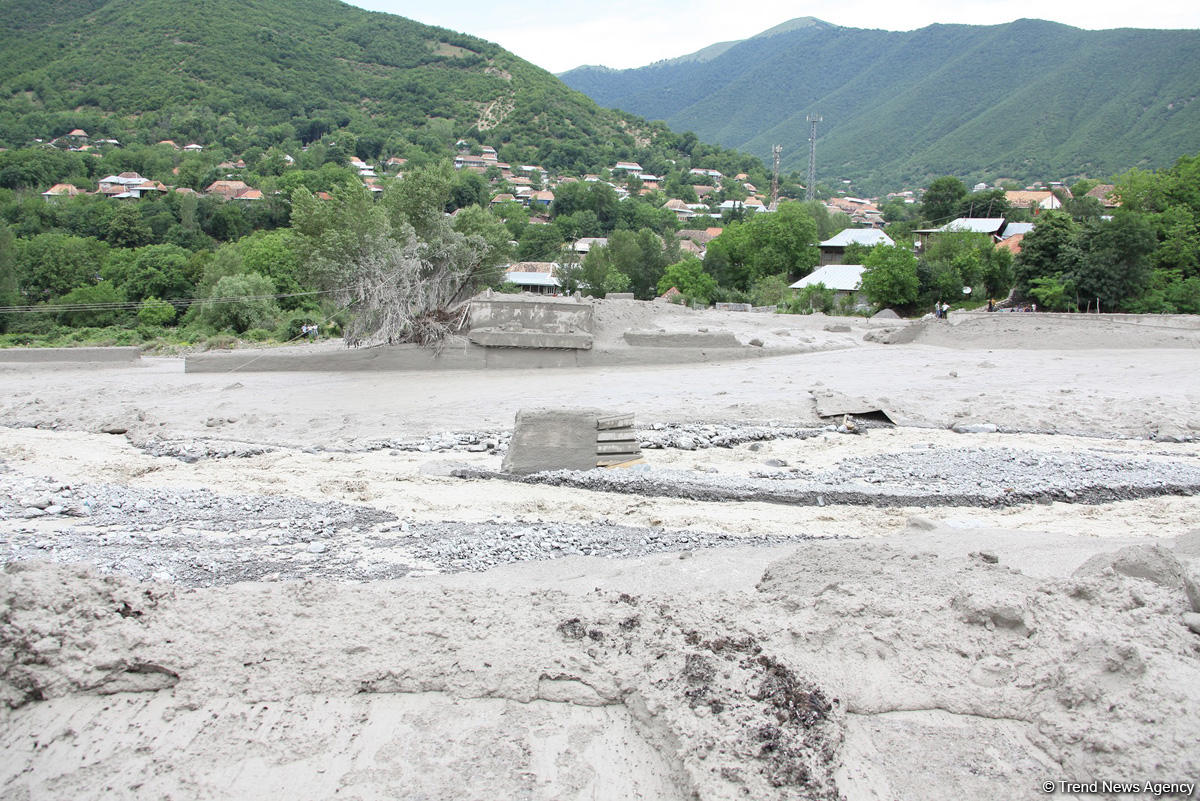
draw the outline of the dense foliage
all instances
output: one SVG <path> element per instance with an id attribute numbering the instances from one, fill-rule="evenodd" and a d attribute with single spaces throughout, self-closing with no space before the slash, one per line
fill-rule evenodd
<path id="1" fill-rule="evenodd" d="M 873 194 L 906 186 L 922 186 L 941 174 L 959 175 L 972 182 L 1010 178 L 1023 182 L 1073 176 L 1103 177 L 1131 167 L 1164 167 L 1181 153 L 1200 149 L 1200 108 L 1194 88 L 1200 84 L 1200 32 L 1193 30 L 1084 30 L 1028 19 L 995 26 L 937 25 L 905 32 L 843 28 L 812 20 L 795 30 L 743 41 L 711 58 L 671 61 L 628 71 L 585 67 L 562 74 L 563 81 L 604 105 L 668 122 L 673 128 L 694 130 L 701 138 L 769 158 L 772 145 L 782 144 L 784 169 L 804 170 L 807 163 L 808 113 L 821 112 L 817 146 L 818 174 L 853 181 L 853 192 Z"/>
<path id="2" fill-rule="evenodd" d="M 417 163 L 445 158 L 458 138 L 495 146 L 502 161 L 537 165 L 556 172 L 592 172 L 619 159 L 641 159 L 652 164 L 680 153 L 714 156 L 716 162 L 755 161 L 672 134 L 666 127 L 602 108 L 540 69 L 487 41 L 387 14 L 369 12 L 334 0 L 299 0 L 285 4 L 259 0 L 210 0 L 201 11 L 183 0 L 80 0 L 56 4 L 52 16 L 32 0 L 9 0 L 1 4 L 0 146 L 15 148 L 84 128 L 93 140 L 115 139 L 126 145 L 167 140 L 222 148 L 233 155 L 279 148 L 296 156 L 301 146 L 323 143 L 335 164 L 352 157 L 373 160 L 396 155 Z M 23 174 L 0 175 L 0 186 L 45 185 L 50 173 L 93 174 L 84 157 L 73 154 L 74 170 L 30 164 L 17 167 Z M 184 186 L 201 181 L 183 166 Z"/>

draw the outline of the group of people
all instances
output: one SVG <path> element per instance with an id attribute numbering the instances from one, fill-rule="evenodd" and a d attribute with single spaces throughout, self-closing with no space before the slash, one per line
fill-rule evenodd
<path id="1" fill-rule="evenodd" d="M 304 337 L 314 341 L 317 339 L 319 332 L 319 328 L 318 324 L 302 324 L 301 329 L 301 335 Z"/>
<path id="2" fill-rule="evenodd" d="M 950 308 L 949 304 L 940 301 L 935 303 L 933 312 L 936 319 L 947 319 Z"/>

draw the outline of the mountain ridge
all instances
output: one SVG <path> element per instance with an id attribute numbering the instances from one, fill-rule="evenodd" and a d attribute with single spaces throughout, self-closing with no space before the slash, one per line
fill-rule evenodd
<path id="1" fill-rule="evenodd" d="M 675 130 L 691 130 L 703 139 L 768 158 L 772 144 L 784 145 L 783 167 L 800 170 L 807 165 L 807 114 L 816 111 L 825 118 L 818 130 L 818 174 L 878 190 L 920 184 L 945 173 L 983 181 L 1003 177 L 1029 180 L 1077 176 L 1102 177 L 1128 168 L 1166 166 L 1182 153 L 1200 149 L 1200 104 L 1194 103 L 1200 83 L 1200 31 L 1133 29 L 1086 31 L 1054 22 L 1024 19 L 996 26 L 938 24 L 907 32 L 816 26 L 744 40 L 704 63 L 662 62 L 631 70 L 598 72 L 582 68 L 560 75 L 564 82 L 606 106 L 665 121 Z"/>
<path id="2" fill-rule="evenodd" d="M 178 138 L 201 144 L 221 143 L 233 151 L 294 140 L 307 144 L 337 131 L 372 158 L 382 152 L 407 155 L 418 150 L 447 156 L 455 139 L 465 137 L 505 149 L 506 160 L 572 171 L 634 155 L 645 142 L 668 131 L 631 115 L 601 108 L 542 69 L 485 40 L 389 14 L 364 10 L 336 0 L 294 0 L 285 5 L 265 0 L 206 0 L 203 13 L 181 0 L 68 0 L 51 8 L 31 0 L 0 1 L 0 47 L 6 55 L 0 66 L 0 145 L 18 147 L 80 127 L 93 136 L 145 143 Z"/>

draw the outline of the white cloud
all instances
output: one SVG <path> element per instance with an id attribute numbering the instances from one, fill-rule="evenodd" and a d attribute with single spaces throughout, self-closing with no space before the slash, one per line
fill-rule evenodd
<path id="1" fill-rule="evenodd" d="M 922 0 L 906 3 L 865 0 L 796 3 L 785 0 L 761 0 L 752 4 L 715 0 L 611 0 L 605 3 L 564 0 L 555 4 L 507 4 L 469 0 L 439 6 L 413 0 L 353 0 L 360 7 L 402 15 L 424 23 L 449 28 L 493 41 L 531 62 L 557 73 L 586 63 L 621 68 L 634 67 L 690 53 L 716 42 L 743 39 L 795 17 L 812 16 L 843 27 L 910 30 L 936 23 L 999 24 L 1022 18 L 1047 19 L 1086 29 L 1125 27 L 1154 28 L 1200 28 L 1200 5 L 1191 0 L 1162 0 L 1149 6 L 1089 0 L 1061 0 L 1051 5 L 1043 0 Z"/>

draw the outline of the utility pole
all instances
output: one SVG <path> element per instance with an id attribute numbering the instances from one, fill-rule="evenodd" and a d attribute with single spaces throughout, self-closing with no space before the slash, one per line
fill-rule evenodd
<path id="1" fill-rule="evenodd" d="M 777 144 L 772 147 L 773 161 L 773 175 L 771 193 L 771 201 L 770 205 L 772 209 L 777 208 L 779 188 L 779 176 L 780 158 L 782 150 L 782 146 Z"/>
<path id="2" fill-rule="evenodd" d="M 810 126 L 810 135 L 809 140 L 810 148 L 808 174 L 806 189 L 806 200 L 810 201 L 814 199 L 816 176 L 815 153 L 815 147 L 817 124 L 823 121 L 823 117 L 817 114 L 809 114 L 806 119 Z"/>

